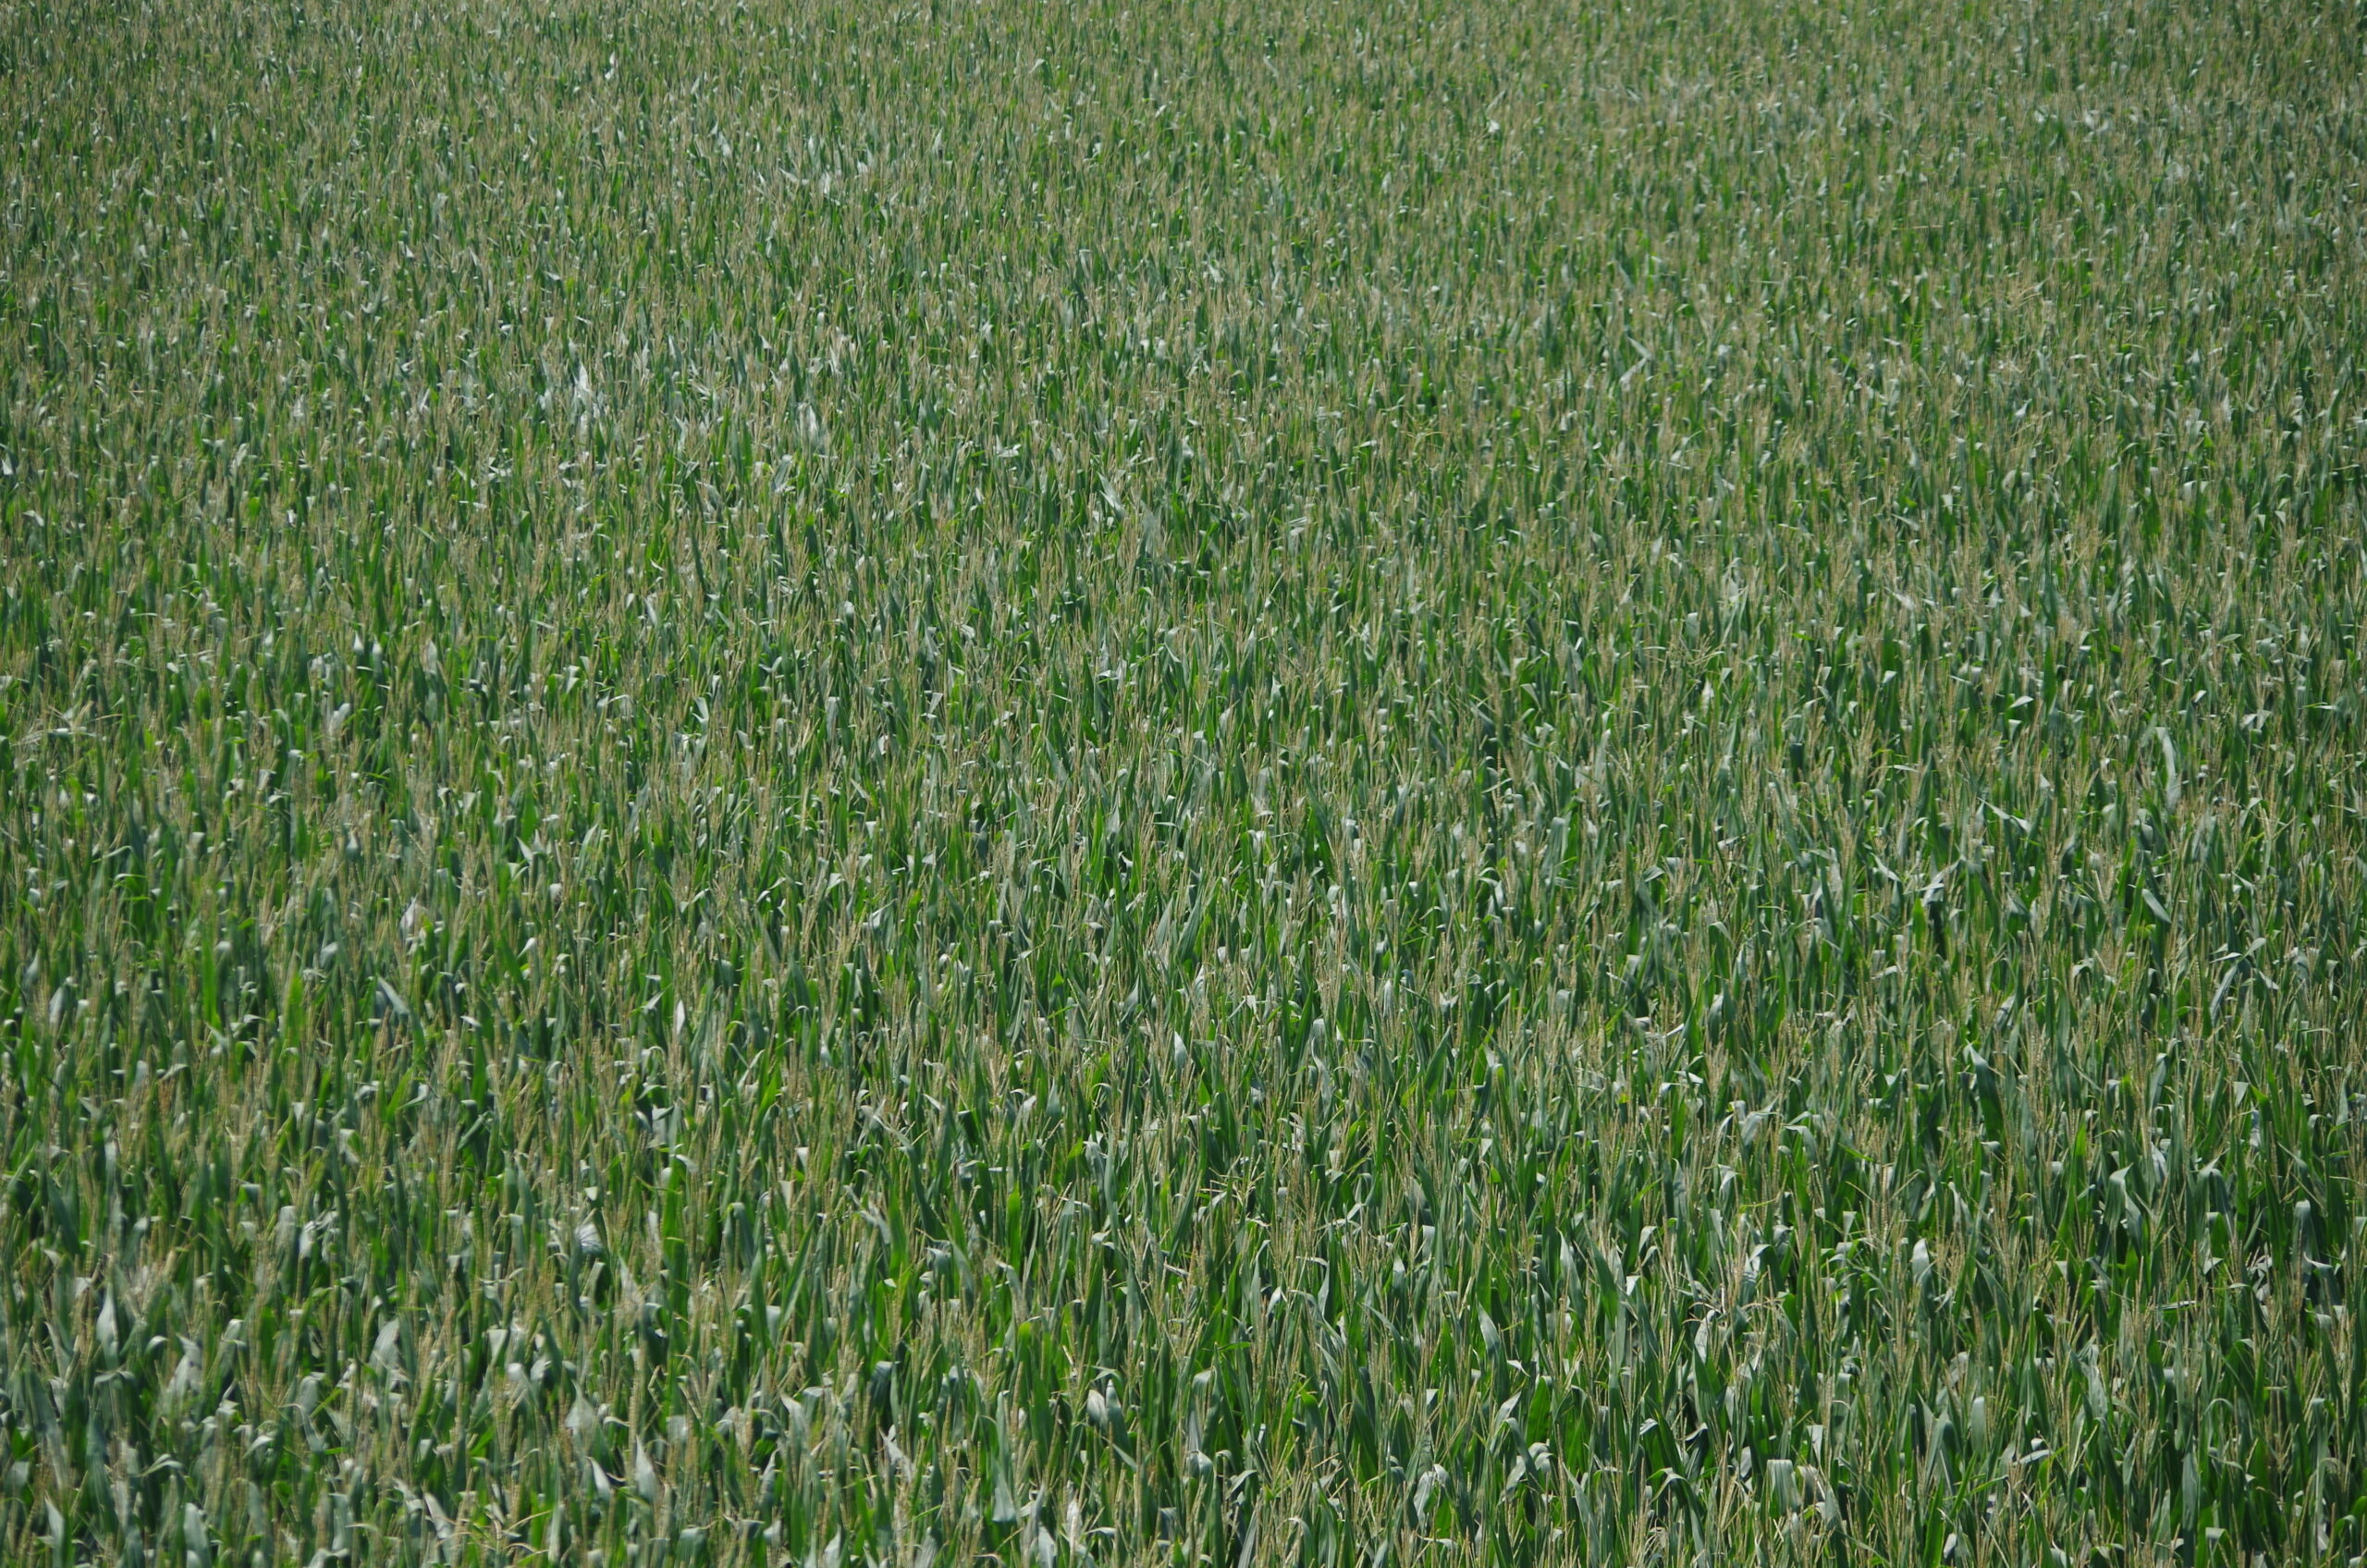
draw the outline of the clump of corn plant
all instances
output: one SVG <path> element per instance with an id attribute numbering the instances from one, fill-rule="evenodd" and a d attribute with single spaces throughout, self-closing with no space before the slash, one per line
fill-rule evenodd
<path id="1" fill-rule="evenodd" d="M 2337 1563 L 2365 1554 L 2366 881 L 2361 18 L 2338 4 L 1467 6 L 698 1 L 0 5 L 0 1557 L 32 1564 L 787 1564 Z"/>

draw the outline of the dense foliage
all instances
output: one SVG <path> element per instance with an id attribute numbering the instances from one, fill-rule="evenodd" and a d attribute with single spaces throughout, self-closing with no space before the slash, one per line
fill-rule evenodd
<path id="1" fill-rule="evenodd" d="M 30 1563 L 854 1563 L 2312 1562 L 2367 1553 L 2367 1057 L 2361 418 L 2367 418 L 2367 21 L 2336 3 L 1931 4 L 816 0 L 55 5 L 0 3 L 0 1557 Z"/>

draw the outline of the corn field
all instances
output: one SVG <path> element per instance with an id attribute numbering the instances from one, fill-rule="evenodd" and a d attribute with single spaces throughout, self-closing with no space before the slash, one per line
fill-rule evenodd
<path id="1" fill-rule="evenodd" d="M 2346 0 L 405 0 L 0 1 L 0 1561 L 148 1568 L 546 1563 L 824 1568 L 1858 1563 L 2044 1568 L 2358 1563 L 2367 1546 L 2367 11 Z"/>

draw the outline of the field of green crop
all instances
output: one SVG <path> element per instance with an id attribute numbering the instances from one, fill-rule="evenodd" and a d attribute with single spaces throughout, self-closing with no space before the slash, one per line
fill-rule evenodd
<path id="1" fill-rule="evenodd" d="M 2367 1551 L 2367 14 L 2336 0 L 0 0 L 0 1561 L 155 1568 L 520 1562 L 792 1565 L 2334 1564 Z"/>

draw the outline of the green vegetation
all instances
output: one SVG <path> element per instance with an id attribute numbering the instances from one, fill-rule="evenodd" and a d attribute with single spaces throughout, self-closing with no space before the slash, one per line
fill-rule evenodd
<path id="1" fill-rule="evenodd" d="M 2345 1562 L 2367 1552 L 2367 20 L 2336 4 L 1196 3 L 27 4 L 0 3 L 0 1559 L 25 1563 L 1179 1564 Z"/>

